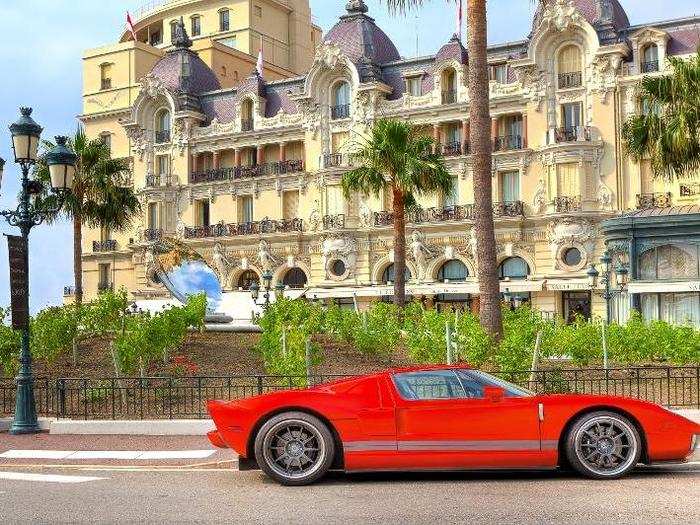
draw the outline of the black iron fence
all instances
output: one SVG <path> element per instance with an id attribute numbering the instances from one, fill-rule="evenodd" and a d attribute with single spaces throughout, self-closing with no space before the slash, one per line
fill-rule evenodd
<path id="1" fill-rule="evenodd" d="M 206 401 L 210 399 L 237 399 L 285 389 L 306 387 L 307 377 L 288 376 L 245 375 L 247 376 L 121 378 L 89 379 L 85 378 L 37 379 L 35 383 L 37 410 L 41 416 L 80 419 L 179 419 L 207 417 Z M 682 367 L 655 367 L 608 369 L 558 369 L 494 374 L 537 393 L 573 393 L 623 396 L 647 400 L 666 406 L 681 408 L 700 408 L 700 366 Z M 12 379 L 0 379 L 0 416 L 10 416 L 14 410 L 16 388 Z M 316 375 L 310 379 L 315 384 L 339 378 L 344 376 Z"/>

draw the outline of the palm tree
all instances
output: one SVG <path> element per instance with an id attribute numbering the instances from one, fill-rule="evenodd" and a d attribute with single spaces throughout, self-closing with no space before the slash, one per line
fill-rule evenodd
<path id="1" fill-rule="evenodd" d="M 380 119 L 374 123 L 369 137 L 356 142 L 352 158 L 358 167 L 344 174 L 342 180 L 342 185 L 345 197 L 349 199 L 355 192 L 367 196 L 372 193 L 377 197 L 386 191 L 391 191 L 392 197 L 394 237 L 394 304 L 401 308 L 405 305 L 406 234 L 406 209 L 417 206 L 416 201 L 417 196 L 437 193 L 448 194 L 454 189 L 452 179 L 440 154 L 434 152 L 434 140 L 419 133 L 414 126 L 407 122 L 388 119 Z"/>
<path id="2" fill-rule="evenodd" d="M 668 58 L 673 71 L 669 75 L 646 77 L 642 80 L 639 98 L 644 109 L 641 114 L 630 117 L 623 126 L 622 135 L 627 150 L 634 160 L 639 161 L 644 158 L 649 158 L 654 176 L 669 180 L 696 175 L 700 167 L 700 102 L 697 97 L 700 92 L 700 49 L 697 54 L 689 60 L 672 57 Z"/>
<path id="3" fill-rule="evenodd" d="M 140 211 L 140 203 L 132 189 L 122 184 L 125 173 L 129 171 L 129 164 L 123 159 L 112 159 L 109 147 L 100 139 L 89 139 L 85 134 L 83 129 L 79 128 L 74 137 L 68 141 L 68 146 L 77 156 L 76 171 L 73 189 L 67 196 L 63 207 L 51 219 L 55 220 L 62 216 L 73 220 L 73 240 L 75 295 L 75 303 L 81 305 L 83 296 L 82 283 L 82 229 L 84 225 L 94 228 L 103 227 L 107 229 L 120 231 L 128 228 L 134 215 Z M 48 168 L 42 157 L 37 165 L 37 178 L 44 181 L 49 181 Z M 45 194 L 38 205 L 49 209 L 54 208 L 56 196 Z M 54 145 L 46 140 L 43 144 L 43 152 L 48 152 Z"/>

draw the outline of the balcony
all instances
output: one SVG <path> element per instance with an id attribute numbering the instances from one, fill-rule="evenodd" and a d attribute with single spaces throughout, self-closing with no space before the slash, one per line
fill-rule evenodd
<path id="1" fill-rule="evenodd" d="M 302 160 L 287 160 L 272 163 L 268 163 L 254 166 L 245 166 L 211 169 L 203 171 L 191 173 L 189 177 L 190 184 L 227 181 L 243 178 L 292 173 L 296 173 L 304 171 L 304 164 Z"/>
<path id="2" fill-rule="evenodd" d="M 587 142 L 591 141 L 591 135 L 590 128 L 586 126 L 575 126 L 571 127 L 566 127 L 552 128 L 548 136 L 548 143 L 566 143 L 583 141 Z"/>
<path id="3" fill-rule="evenodd" d="M 275 220 L 267 218 L 257 222 L 233 223 L 228 224 L 222 223 L 207 226 L 193 227 L 185 228 L 185 239 L 191 239 L 225 237 L 235 237 L 249 235 L 259 235 L 279 233 L 291 233 L 303 231 L 303 220 L 299 218 Z"/>
<path id="4" fill-rule="evenodd" d="M 345 214 L 336 214 L 334 215 L 327 215 L 323 216 L 322 220 L 323 230 L 337 230 L 345 228 Z"/>
<path id="5" fill-rule="evenodd" d="M 252 119 L 245 119 L 241 120 L 241 131 L 244 132 L 249 132 L 254 130 L 254 120 Z"/>
<path id="6" fill-rule="evenodd" d="M 163 237 L 163 229 L 158 229 L 152 228 L 144 230 L 143 235 L 143 240 L 149 242 L 155 242 L 160 241 Z"/>
<path id="7" fill-rule="evenodd" d="M 151 174 L 146 176 L 145 184 L 147 188 L 152 188 L 164 186 L 172 186 L 172 176 L 169 174 Z"/>
<path id="8" fill-rule="evenodd" d="M 473 204 L 437 207 L 426 208 L 406 213 L 406 223 L 412 224 L 425 223 L 442 223 L 458 221 L 473 220 L 475 217 L 475 208 Z M 493 202 L 493 213 L 495 218 L 504 218 L 521 217 L 524 213 L 524 204 L 520 201 L 515 201 L 511 202 Z M 374 219 L 373 223 L 375 227 L 384 227 L 393 225 L 394 221 L 394 214 L 390 211 L 374 212 Z"/>
<path id="9" fill-rule="evenodd" d="M 159 130 L 155 131 L 155 143 L 158 144 L 162 144 L 169 143 L 171 139 L 170 130 Z"/>
<path id="10" fill-rule="evenodd" d="M 457 91 L 455 90 L 447 90 L 442 92 L 442 104 L 453 104 L 457 102 Z"/>
<path id="11" fill-rule="evenodd" d="M 459 156 L 468 153 L 468 148 L 467 143 L 463 144 L 459 142 L 453 142 L 442 145 L 441 149 L 442 151 L 442 155 L 447 157 L 450 156 Z"/>
<path id="12" fill-rule="evenodd" d="M 659 70 L 659 64 L 658 60 L 654 60 L 656 61 L 652 61 L 642 62 L 640 65 L 641 72 L 644 74 L 658 72 Z"/>
<path id="13" fill-rule="evenodd" d="M 94 253 L 109 252 L 116 251 L 117 247 L 117 241 L 112 239 L 108 240 L 102 241 L 93 241 L 92 247 Z"/>
<path id="14" fill-rule="evenodd" d="M 558 75 L 558 85 L 559 89 L 567 89 L 574 88 L 582 86 L 582 72 L 571 72 L 569 73 L 562 73 Z"/>
<path id="15" fill-rule="evenodd" d="M 75 286 L 64 286 L 63 295 L 65 297 L 71 297 L 75 296 L 76 292 L 76 290 Z"/>
<path id="16" fill-rule="evenodd" d="M 553 207 L 555 213 L 567 213 L 581 211 L 581 196 L 557 196 L 551 203 Z"/>
<path id="17" fill-rule="evenodd" d="M 111 78 L 104 78 L 102 79 L 101 80 L 101 90 L 107 90 L 112 89 L 112 82 Z"/>
<path id="18" fill-rule="evenodd" d="M 330 110 L 331 114 L 331 119 L 334 120 L 346 119 L 350 117 L 350 105 L 348 104 L 341 105 L 331 106 Z"/>
<path id="19" fill-rule="evenodd" d="M 323 169 L 346 167 L 349 167 L 353 165 L 353 156 L 349 154 L 332 153 L 334 154 L 323 154 L 320 160 L 320 164 Z"/>
<path id="20" fill-rule="evenodd" d="M 506 135 L 502 136 L 499 136 L 494 139 L 494 151 L 498 152 L 501 151 L 519 150 L 523 148 L 523 141 L 521 135 Z"/>
<path id="21" fill-rule="evenodd" d="M 680 184 L 680 197 L 689 197 L 696 196 L 700 195 L 700 183 L 693 184 Z"/>
<path id="22" fill-rule="evenodd" d="M 100 281 L 99 283 L 98 281 L 98 292 L 102 293 L 103 292 L 113 291 L 113 283 L 109 282 L 104 282 Z"/>
<path id="23" fill-rule="evenodd" d="M 643 193 L 637 195 L 636 198 L 637 209 L 664 208 L 669 208 L 672 204 L 672 193 Z"/>

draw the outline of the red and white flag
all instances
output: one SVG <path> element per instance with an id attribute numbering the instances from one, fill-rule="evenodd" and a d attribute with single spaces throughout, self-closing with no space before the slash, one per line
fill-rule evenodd
<path id="1" fill-rule="evenodd" d="M 456 0 L 457 4 L 457 10 L 456 31 L 455 33 L 458 37 L 461 42 L 462 38 L 463 16 L 463 9 L 462 0 Z"/>
<path id="2" fill-rule="evenodd" d="M 131 34 L 135 42 L 137 39 L 135 28 L 132 20 L 128 11 L 126 13 L 126 19 L 127 27 Z"/>
<path id="3" fill-rule="evenodd" d="M 261 46 L 256 65 L 256 69 L 260 77 L 263 78 L 263 69 L 264 65 L 263 52 L 262 44 Z"/>

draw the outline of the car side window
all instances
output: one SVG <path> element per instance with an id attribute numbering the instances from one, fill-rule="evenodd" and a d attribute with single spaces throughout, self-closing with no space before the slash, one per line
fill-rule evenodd
<path id="1" fill-rule="evenodd" d="M 394 382 L 401 397 L 407 400 L 426 400 L 441 399 L 462 398 L 469 397 L 462 384 L 453 371 L 449 370 L 439 371 L 426 371 L 395 374 L 393 377 Z"/>
<path id="2" fill-rule="evenodd" d="M 504 389 L 506 397 L 524 397 L 530 395 L 528 392 L 516 386 L 485 373 L 477 370 L 457 370 L 456 374 L 464 387 L 467 397 L 472 398 L 484 398 L 484 387 L 499 387 Z"/>

